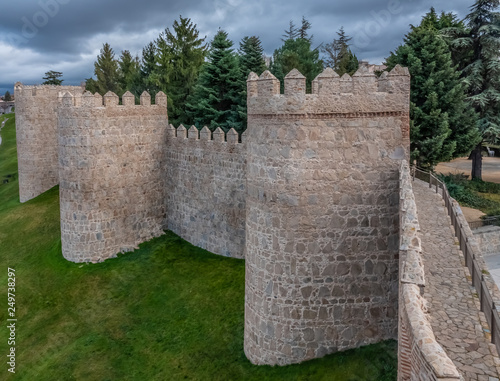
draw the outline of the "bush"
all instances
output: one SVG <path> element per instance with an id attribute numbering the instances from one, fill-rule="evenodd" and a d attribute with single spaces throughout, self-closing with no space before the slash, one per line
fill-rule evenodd
<path id="1" fill-rule="evenodd" d="M 445 176 L 441 174 L 441 179 L 444 181 L 451 196 L 452 197 L 463 206 L 479 209 L 485 211 L 497 210 L 500 209 L 500 203 L 486 198 L 480 195 L 480 193 L 499 193 L 500 189 L 500 184 L 490 183 L 479 180 L 475 180 L 471 181 L 467 180 L 467 176 L 462 174 L 450 174 Z"/>

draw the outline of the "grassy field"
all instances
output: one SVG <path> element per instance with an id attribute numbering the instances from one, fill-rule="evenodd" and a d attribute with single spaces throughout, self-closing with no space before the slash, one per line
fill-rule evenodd
<path id="1" fill-rule="evenodd" d="M 14 117 L 11 113 L 5 128 L 0 133 L 3 139 L 0 150 L 0 317 L 3 326 L 0 330 L 1 380 L 92 380 L 167 380 L 231 381 L 236 380 L 330 380 L 346 381 L 363 380 L 396 380 L 396 342 L 391 341 L 287 367 L 254 366 L 245 358 L 243 350 L 244 298 L 244 261 L 216 256 L 189 244 L 170 232 L 161 237 L 141 245 L 139 250 L 99 264 L 74 264 L 62 259 L 60 239 L 58 195 L 57 187 L 24 204 L 19 204 Z M 16 373 L 10 374 L 5 360 L 9 353 L 7 319 L 8 267 L 15 269 L 16 278 L 15 307 L 16 329 L 15 333 Z"/>

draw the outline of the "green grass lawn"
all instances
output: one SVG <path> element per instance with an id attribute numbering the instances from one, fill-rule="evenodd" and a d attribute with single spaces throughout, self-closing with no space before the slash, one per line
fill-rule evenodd
<path id="1" fill-rule="evenodd" d="M 142 244 L 139 250 L 99 264 L 75 264 L 62 259 L 60 239 L 58 193 L 57 187 L 24 204 L 19 204 L 14 116 L 10 114 L 5 128 L 0 132 L 3 141 L 0 147 L 0 317 L 2 323 L 0 330 L 0 380 L 92 380 L 167 380 L 231 381 L 236 380 L 336 380 L 343 381 L 366 380 L 396 380 L 396 342 L 391 341 L 291 366 L 282 367 L 254 366 L 246 358 L 243 351 L 244 299 L 244 261 L 217 256 L 191 245 L 170 232 L 161 237 Z M 7 273 L 9 267 L 16 270 L 16 375 L 9 374 L 6 359 L 9 352 L 7 322 Z"/>

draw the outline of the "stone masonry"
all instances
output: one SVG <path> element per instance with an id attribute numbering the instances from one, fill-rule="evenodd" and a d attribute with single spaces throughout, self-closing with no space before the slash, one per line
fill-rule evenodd
<path id="1" fill-rule="evenodd" d="M 72 93 L 76 97 L 75 102 L 79 102 L 79 98 L 83 93 L 85 88 L 74 86 L 24 86 L 18 82 L 15 86 L 16 108 L 16 128 L 18 160 L 20 201 L 25 202 L 37 196 L 53 187 L 59 183 L 57 113 L 58 99 L 67 91 Z"/>
<path id="2" fill-rule="evenodd" d="M 141 105 L 135 105 L 135 96 L 128 92 L 122 96 L 122 105 L 118 105 L 120 99 L 110 92 L 103 97 L 86 92 L 81 99 L 80 104 L 76 104 L 73 96 L 66 92 L 58 109 L 59 139 L 59 171 L 62 249 L 64 257 L 75 262 L 104 260 L 121 252 L 131 251 L 140 243 L 163 234 L 166 206 L 164 201 L 166 188 L 163 169 L 165 165 L 165 145 L 167 130 L 167 96 L 161 92 L 156 95 L 156 105 L 151 105 L 151 97 L 147 94 L 141 95 Z"/>
<path id="3" fill-rule="evenodd" d="M 300 362 L 330 353 L 397 337 L 397 310 L 399 226 L 398 220 L 399 196 L 398 174 L 401 160 L 407 158 L 409 146 L 409 72 L 399 67 L 379 78 L 361 69 L 352 78 L 347 75 L 341 78 L 329 68 L 313 82 L 313 94 L 305 94 L 306 78 L 295 70 L 285 76 L 285 94 L 279 94 L 280 84 L 269 72 L 248 79 L 247 177 L 247 216 L 245 332 L 245 354 L 255 364 L 283 365 Z"/>
<path id="4" fill-rule="evenodd" d="M 25 179 L 20 184 L 21 202 L 34 197 L 56 184 L 60 183 L 62 245 L 64 257 L 76 262 L 100 261 L 132 248 L 169 228 L 194 244 L 221 255 L 246 258 L 245 352 L 252 363 L 278 365 L 296 363 L 334 352 L 397 337 L 397 322 L 399 233 L 399 166 L 409 151 L 409 71 L 398 66 L 379 78 L 362 67 L 353 77 L 340 76 L 328 68 L 313 81 L 312 94 L 305 94 L 305 79 L 296 69 L 285 77 L 285 94 L 279 94 L 280 84 L 268 71 L 258 77 L 252 73 L 248 81 L 248 130 L 241 138 L 236 132 L 168 126 L 166 95 L 159 93 L 153 106 L 148 93 L 141 95 L 141 105 L 135 105 L 132 94 L 123 94 L 121 106 L 118 97 L 112 93 L 101 96 L 85 93 L 79 88 L 66 88 L 54 90 L 16 85 L 20 170 Z M 55 147 L 50 160 L 38 160 L 40 147 Z M 49 123 L 54 131 L 43 137 L 44 145 L 35 142 Z M 52 92 L 49 104 L 33 93 Z M 43 179 L 50 171 L 52 179 L 49 183 Z M 55 111 L 43 115 L 41 108 Z"/>

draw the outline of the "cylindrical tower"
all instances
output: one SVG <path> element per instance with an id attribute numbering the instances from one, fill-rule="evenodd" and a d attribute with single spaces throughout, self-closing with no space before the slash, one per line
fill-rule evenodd
<path id="1" fill-rule="evenodd" d="M 398 171 L 400 160 L 408 156 L 409 73 L 399 67 L 379 79 L 361 68 L 354 76 L 339 76 L 329 68 L 313 82 L 313 94 L 305 95 L 306 80 L 296 69 L 285 77 L 285 94 L 279 94 L 280 82 L 267 71 L 258 78 L 253 74 L 248 79 L 247 185 L 245 344 L 245 354 L 255 364 L 285 365 L 323 356 L 330 353 L 396 337 L 397 326 L 398 238 Z"/>
<path id="2" fill-rule="evenodd" d="M 120 106 L 118 96 L 108 92 L 104 97 L 87 92 L 82 96 L 81 105 L 76 105 L 71 94 L 65 94 L 58 112 L 60 199 L 62 253 L 65 258 L 75 262 L 97 262 L 114 256 L 118 253 L 133 250 L 137 245 L 163 233 L 166 210 L 165 201 L 165 175 L 164 170 L 167 130 L 167 96 L 161 92 L 156 95 L 156 105 L 151 105 L 151 97 L 145 92 L 141 97 L 141 105 L 135 105 L 135 96 L 128 92 L 124 94 Z"/>

